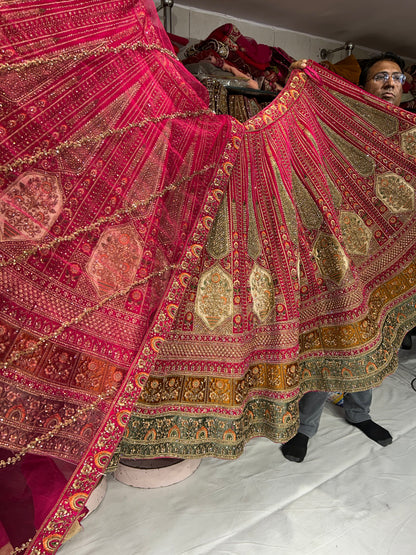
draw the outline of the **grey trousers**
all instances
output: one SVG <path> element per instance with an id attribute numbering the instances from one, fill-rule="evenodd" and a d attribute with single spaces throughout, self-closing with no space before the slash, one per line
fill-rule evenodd
<path id="1" fill-rule="evenodd" d="M 315 392 L 309 392 L 304 395 L 300 401 L 299 405 L 300 417 L 300 424 L 298 432 L 302 433 L 310 438 L 315 435 L 318 429 L 321 416 L 328 394 L 329 393 L 317 391 Z M 369 413 L 372 397 L 372 389 L 366 391 L 344 394 L 344 399 L 343 406 L 346 420 L 352 423 L 358 423 L 370 419 Z"/>

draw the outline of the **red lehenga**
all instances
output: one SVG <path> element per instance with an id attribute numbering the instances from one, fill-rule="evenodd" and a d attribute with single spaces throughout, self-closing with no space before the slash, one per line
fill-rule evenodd
<path id="1" fill-rule="evenodd" d="M 209 111 L 203 87 L 178 63 L 151 2 L 146 0 L 66 1 L 55 3 L 36 1 L 1 4 L 1 178 L 0 217 L 1 321 L 0 442 L 3 472 L 18 475 L 19 494 L 9 492 L 7 478 L 0 481 L 7 504 L 18 498 L 22 525 L 19 534 L 0 511 L 0 539 L 25 544 L 27 553 L 54 553 L 75 520 L 83 515 L 85 502 L 101 475 L 122 457 L 238 457 L 248 439 L 260 435 L 284 442 L 296 432 L 298 399 L 306 391 L 316 389 L 348 391 L 371 388 L 395 369 L 398 347 L 405 332 L 416 324 L 415 217 L 414 208 L 416 117 L 376 99 L 315 64 L 306 73 L 296 73 L 274 103 L 244 125 Z"/>
<path id="2" fill-rule="evenodd" d="M 277 100 L 245 124 L 245 133 L 227 190 L 213 224 L 196 272 L 189 275 L 189 286 L 178 309 L 174 324 L 163 345 L 117 451 L 125 457 L 149 457 L 163 455 L 186 457 L 214 456 L 224 458 L 238 457 L 249 439 L 261 435 L 282 443 L 294 436 L 298 425 L 298 402 L 301 395 L 309 390 L 358 391 L 374 387 L 396 368 L 398 350 L 405 331 L 415 320 L 415 172 L 416 132 L 414 116 L 375 98 L 313 63 L 306 72 L 293 77 Z"/>

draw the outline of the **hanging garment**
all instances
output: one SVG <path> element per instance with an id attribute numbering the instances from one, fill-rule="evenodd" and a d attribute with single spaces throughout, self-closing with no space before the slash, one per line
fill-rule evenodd
<path id="1" fill-rule="evenodd" d="M 320 63 L 329 69 L 333 72 L 350 81 L 358 85 L 360 76 L 361 70 L 360 64 L 353 54 L 351 54 L 346 57 L 335 63 L 332 63 L 327 60 Z"/>
<path id="2" fill-rule="evenodd" d="M 268 107 L 243 125 L 231 117 L 214 115 L 208 108 L 206 90 L 177 62 L 152 2 L 123 0 L 107 2 L 62 0 L 58 3 L 38 1 L 1 4 L 1 25 L 0 218 L 1 322 L 0 447 L 7 450 L 0 467 L 21 474 L 19 499 L 26 503 L 24 533 L 15 538 L 7 520 L 0 525 L 1 540 L 35 553 L 54 553 L 85 510 L 86 500 L 104 472 L 122 456 L 237 457 L 250 437 L 261 435 L 284 442 L 296 432 L 298 399 L 308 390 L 356 391 L 377 385 L 395 369 L 398 348 L 405 332 L 415 325 L 415 116 L 378 100 L 311 62 L 308 74 L 295 72 L 281 95 Z M 54 468 L 53 488 L 41 496 L 46 468 Z M 13 491 L 3 501 L 13 505 Z"/>
<path id="3" fill-rule="evenodd" d="M 187 48 L 184 54 L 183 64 L 190 64 L 194 65 L 204 61 L 208 61 L 218 68 L 225 68 L 228 64 L 228 72 L 233 67 L 258 83 L 256 87 L 269 91 L 280 91 L 285 84 L 290 64 L 295 60 L 282 49 L 278 47 L 272 47 L 257 42 L 250 37 L 244 36 L 234 24 L 224 24 L 211 32 L 207 38 Z M 254 86 L 253 82 L 250 86 Z"/>

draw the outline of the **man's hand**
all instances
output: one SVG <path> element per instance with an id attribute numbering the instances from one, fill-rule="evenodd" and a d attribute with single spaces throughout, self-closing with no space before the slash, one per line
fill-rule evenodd
<path id="1" fill-rule="evenodd" d="M 285 82 L 287 82 L 289 78 L 292 71 L 298 69 L 298 70 L 302 70 L 306 68 L 307 64 L 307 59 L 300 59 L 302 60 L 297 60 L 290 65 L 288 70 L 288 74 L 286 78 Z"/>
<path id="2" fill-rule="evenodd" d="M 300 59 L 302 60 L 297 60 L 290 65 L 289 68 L 289 73 L 296 69 L 303 70 L 307 65 L 307 59 Z"/>

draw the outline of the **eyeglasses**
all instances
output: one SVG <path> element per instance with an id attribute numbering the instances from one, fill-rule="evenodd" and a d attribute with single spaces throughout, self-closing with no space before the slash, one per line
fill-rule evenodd
<path id="1" fill-rule="evenodd" d="M 398 72 L 391 74 L 387 72 L 379 72 L 374 75 L 371 79 L 378 83 L 382 82 L 386 83 L 391 77 L 395 84 L 399 84 L 399 83 L 403 85 L 406 79 L 406 76 L 402 73 L 398 73 Z"/>

